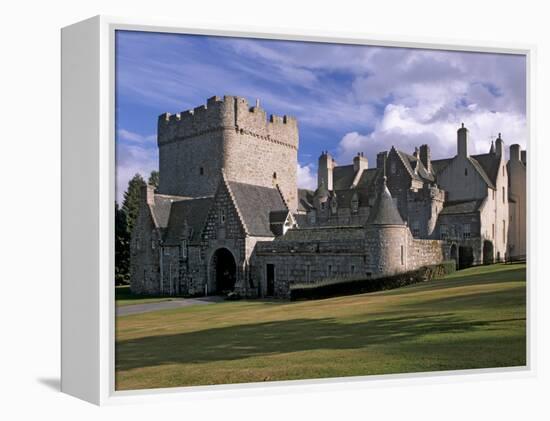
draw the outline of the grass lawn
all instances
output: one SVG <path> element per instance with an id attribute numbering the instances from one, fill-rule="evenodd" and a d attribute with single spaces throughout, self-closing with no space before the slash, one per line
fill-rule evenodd
<path id="1" fill-rule="evenodd" d="M 499 264 L 463 270 L 445 278 L 394 290 L 313 301 L 295 302 L 254 300 L 222 303 L 118 317 L 116 324 L 116 390 L 265 381 L 495 367 L 520 366 L 526 365 L 526 273 L 524 264 Z"/>
<path id="2" fill-rule="evenodd" d="M 166 301 L 170 301 L 173 299 L 169 297 L 145 297 L 137 295 L 133 295 L 130 291 L 129 285 L 124 285 L 120 286 L 115 286 L 115 298 L 116 306 L 124 306 L 137 304 L 159 302 Z"/>

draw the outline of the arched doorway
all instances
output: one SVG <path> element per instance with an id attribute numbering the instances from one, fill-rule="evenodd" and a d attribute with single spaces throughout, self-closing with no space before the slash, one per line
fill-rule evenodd
<path id="1" fill-rule="evenodd" d="M 474 259 L 473 252 L 473 248 L 468 246 L 460 246 L 458 252 L 459 250 L 459 269 L 467 268 L 472 266 L 473 264 Z"/>
<path id="2" fill-rule="evenodd" d="M 211 276 L 213 281 L 213 288 L 211 292 L 219 294 L 228 292 L 233 290 L 236 282 L 236 263 L 232 253 L 227 248 L 219 248 L 213 255 L 211 261 Z"/>
<path id="3" fill-rule="evenodd" d="M 455 261 L 456 267 L 458 270 L 458 257 L 457 248 L 456 244 L 452 244 L 450 250 L 450 259 Z"/>
<path id="4" fill-rule="evenodd" d="M 483 263 L 486 264 L 490 264 L 494 263 L 494 249 L 493 244 L 491 241 L 485 240 L 483 244 Z"/>

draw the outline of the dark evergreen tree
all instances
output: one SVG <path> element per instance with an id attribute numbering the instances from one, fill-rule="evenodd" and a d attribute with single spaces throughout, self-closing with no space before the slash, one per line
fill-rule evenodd
<path id="1" fill-rule="evenodd" d="M 133 178 L 129 181 L 127 190 L 124 194 L 124 199 L 122 209 L 125 213 L 128 232 L 131 233 L 135 222 L 138 216 L 141 192 L 141 188 L 146 185 L 144 180 L 140 174 L 136 173 Z"/>
<path id="2" fill-rule="evenodd" d="M 148 180 L 148 184 L 154 186 L 156 190 L 157 187 L 158 189 L 159 181 L 159 171 L 153 170 L 150 175 Z"/>
<path id="3" fill-rule="evenodd" d="M 117 285 L 128 283 L 129 279 L 130 249 L 130 234 L 127 225 L 125 212 L 119 208 L 118 203 L 115 202 L 115 281 Z"/>

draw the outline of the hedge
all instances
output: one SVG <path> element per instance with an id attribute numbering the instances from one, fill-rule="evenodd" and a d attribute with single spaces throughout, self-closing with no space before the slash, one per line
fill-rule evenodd
<path id="1" fill-rule="evenodd" d="M 327 298 L 337 296 L 358 294 L 392 289 L 440 278 L 452 273 L 456 270 L 456 265 L 455 261 L 445 261 L 438 264 L 422 267 L 413 271 L 391 275 L 367 278 L 362 277 L 349 277 L 325 279 L 317 282 L 305 284 L 294 284 L 290 285 L 290 301 Z"/>

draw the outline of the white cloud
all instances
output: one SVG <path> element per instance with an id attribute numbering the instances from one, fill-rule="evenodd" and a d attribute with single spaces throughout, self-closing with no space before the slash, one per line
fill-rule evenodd
<path id="1" fill-rule="evenodd" d="M 315 190 L 317 187 L 317 179 L 315 171 L 311 164 L 306 165 L 302 167 L 299 163 L 297 166 L 297 179 L 298 187 L 304 189 Z"/>
<path id="2" fill-rule="evenodd" d="M 122 203 L 124 193 L 127 188 L 129 180 L 138 172 L 146 182 L 152 170 L 158 170 L 158 154 L 156 148 L 151 149 L 145 148 L 140 145 L 133 145 L 117 142 L 116 149 L 116 199 L 118 203 Z"/>
<path id="3" fill-rule="evenodd" d="M 524 116 L 518 113 L 510 112 L 493 112 L 484 110 L 473 112 L 467 109 L 457 112 L 447 119 L 422 121 L 419 117 L 417 108 L 391 104 L 386 107 L 382 118 L 371 133 L 363 134 L 356 132 L 350 132 L 344 135 L 338 145 L 336 152 L 336 158 L 340 165 L 348 164 L 357 152 L 364 152 L 368 159 L 371 167 L 375 166 L 377 152 L 388 150 L 393 146 L 408 153 L 413 153 L 414 147 L 423 144 L 429 144 L 434 159 L 454 156 L 456 152 L 456 131 L 463 121 L 470 132 L 469 153 L 474 154 L 485 153 L 489 150 L 491 138 L 501 133 L 506 146 L 517 142 L 525 148 L 526 142 L 526 124 Z"/>
<path id="4" fill-rule="evenodd" d="M 118 137 L 121 141 L 122 140 L 133 142 L 150 142 L 155 141 L 157 137 L 156 134 L 153 134 L 146 136 L 124 129 L 120 129 L 117 131 Z"/>

